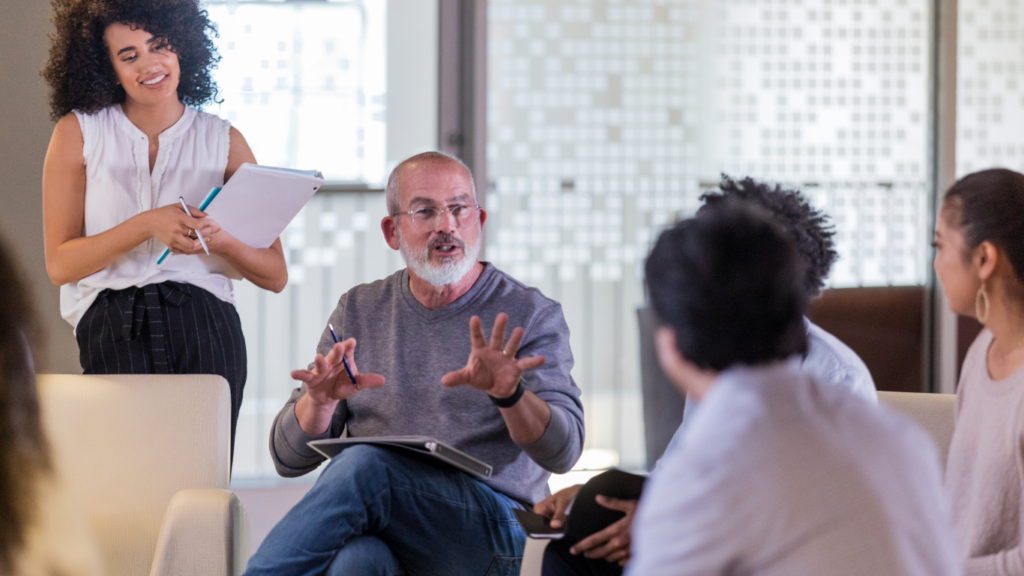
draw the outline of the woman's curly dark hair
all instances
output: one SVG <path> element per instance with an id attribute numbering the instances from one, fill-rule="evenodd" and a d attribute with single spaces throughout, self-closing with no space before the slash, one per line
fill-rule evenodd
<path id="1" fill-rule="evenodd" d="M 807 200 L 798 190 L 782 190 L 780 184 L 773 187 L 765 183 L 759 183 L 749 177 L 736 181 L 723 174 L 723 180 L 719 187 L 722 193 L 706 193 L 699 198 L 708 206 L 719 204 L 729 198 L 735 198 L 755 203 L 768 211 L 779 225 L 794 239 L 798 251 L 805 262 L 805 291 L 809 297 L 818 296 L 825 284 L 825 280 L 838 256 L 833 239 L 835 230 L 827 215 L 811 206 Z"/>
<path id="2" fill-rule="evenodd" d="M 181 74 L 177 90 L 180 100 L 187 105 L 199 107 L 214 100 L 218 91 L 210 73 L 219 60 L 212 38 L 217 36 L 216 28 L 195 0 L 52 0 L 53 18 L 56 30 L 51 36 L 50 57 L 41 73 L 51 89 L 50 99 L 51 117 L 55 121 L 74 110 L 90 113 L 125 101 L 126 93 L 118 83 L 104 35 L 108 25 L 119 23 L 140 28 L 167 42 L 178 57 Z"/>

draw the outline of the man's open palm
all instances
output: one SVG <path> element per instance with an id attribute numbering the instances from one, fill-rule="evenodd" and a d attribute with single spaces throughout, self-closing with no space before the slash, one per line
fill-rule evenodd
<path id="1" fill-rule="evenodd" d="M 487 342 L 479 316 L 473 316 L 470 320 L 470 334 L 472 349 L 467 364 L 463 369 L 446 374 L 442 379 L 444 386 L 457 386 L 467 384 L 477 389 L 490 392 L 493 396 L 501 398 L 507 397 L 514 393 L 523 372 L 537 368 L 544 364 L 545 358 L 540 356 L 517 359 L 516 354 L 524 333 L 520 326 L 514 329 L 509 340 L 505 343 L 505 332 L 508 320 L 507 314 L 501 313 L 497 317 L 493 328 L 490 343 Z"/>

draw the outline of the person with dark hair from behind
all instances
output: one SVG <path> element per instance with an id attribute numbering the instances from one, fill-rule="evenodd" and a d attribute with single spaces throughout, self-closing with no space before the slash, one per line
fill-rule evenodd
<path id="1" fill-rule="evenodd" d="M 838 255 L 833 242 L 834 231 L 826 214 L 814 208 L 800 192 L 758 182 L 749 177 L 738 181 L 723 175 L 719 193 L 708 193 L 700 197 L 705 202 L 697 214 L 724 203 L 735 201 L 748 202 L 766 211 L 777 225 L 793 240 L 804 268 L 799 283 L 810 298 L 819 295 Z M 631 539 L 629 529 L 636 507 L 636 501 L 605 500 L 606 505 L 624 513 L 623 519 L 575 544 L 571 549 L 559 543 L 552 543 L 546 548 L 544 570 L 546 576 L 604 574 L 612 576 L 621 573 L 621 566 L 628 559 Z M 871 403 L 877 404 L 876 388 L 870 373 L 857 354 L 837 338 L 811 322 L 805 316 L 803 320 L 809 346 L 801 364 L 801 369 L 822 382 L 843 388 Z M 579 489 L 578 485 L 563 489 L 535 506 L 535 511 L 551 518 L 556 526 L 564 521 L 564 513 Z M 669 449 L 679 442 L 697 412 L 698 402 L 689 397 L 684 406 L 683 422 L 669 443 Z"/>
<path id="2" fill-rule="evenodd" d="M 14 261 L 0 241 L 0 574 L 23 576 L 92 576 L 100 573 L 99 554 L 83 520 L 71 511 L 57 481 L 42 426 L 30 343 L 38 338 L 32 311 L 33 307 Z"/>
<path id="3" fill-rule="evenodd" d="M 955 407 L 955 426 L 946 467 L 946 491 L 951 503 L 954 529 L 967 576 L 1024 576 L 1024 532 L 1020 523 L 1024 516 L 1024 174 L 1004 169 L 991 169 L 967 175 L 952 186 L 945 195 L 936 223 L 934 268 L 948 298 L 950 309 L 957 314 L 974 317 L 985 326 L 968 350 L 960 374 Z"/>
<path id="4" fill-rule="evenodd" d="M 915 424 L 891 410 L 872 405 L 834 385 L 822 383 L 801 368 L 801 356 L 807 352 L 802 260 L 789 236 L 756 207 L 730 201 L 717 204 L 663 232 L 645 264 L 647 286 L 654 309 L 662 323 L 654 337 L 661 368 L 678 389 L 703 403 L 681 442 L 667 452 L 645 486 L 635 521 L 634 556 L 625 571 L 630 576 L 745 574 L 800 576 L 941 576 L 961 574 L 942 490 L 938 451 L 929 436 Z"/>
<path id="5" fill-rule="evenodd" d="M 766 210 L 772 219 L 793 240 L 804 267 L 801 279 L 806 294 L 811 298 L 819 296 L 833 265 L 838 258 L 833 239 L 835 232 L 826 214 L 812 206 L 798 190 L 787 190 L 748 178 L 738 181 L 723 175 L 719 193 L 710 193 L 700 196 L 704 203 L 698 213 L 720 203 L 734 199 L 750 202 Z M 802 369 L 827 383 L 835 384 L 873 403 L 878 403 L 876 387 L 868 368 L 856 353 L 840 340 L 811 322 L 805 316 L 804 321 L 808 339 L 808 350 L 802 362 Z M 687 402 L 687 408 L 694 409 L 695 403 Z"/>
<path id="6" fill-rule="evenodd" d="M 212 42 L 216 30 L 197 0 L 52 0 L 55 31 L 44 76 L 50 88 L 51 117 L 56 123 L 43 168 L 43 214 L 46 268 L 52 282 L 61 288 L 61 315 L 74 327 L 85 374 L 216 374 L 225 377 L 231 390 L 231 452 L 247 374 L 245 338 L 234 303 L 232 279 L 243 278 L 264 289 L 280 292 L 287 283 L 287 270 L 280 239 L 266 249 L 247 246 L 196 208 L 213 188 L 222 186 L 243 163 L 257 163 L 244 137 L 225 120 L 196 109 L 214 102 L 217 90 L 211 74 L 219 58 Z M 156 265 L 165 247 L 175 255 Z M 205 238 L 211 255 L 207 256 L 197 234 Z M 191 206 L 186 214 L 179 198 Z"/>

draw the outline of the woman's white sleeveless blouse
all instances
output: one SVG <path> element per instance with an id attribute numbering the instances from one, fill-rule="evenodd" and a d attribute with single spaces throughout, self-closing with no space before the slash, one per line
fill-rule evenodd
<path id="1" fill-rule="evenodd" d="M 84 139 L 83 152 L 87 177 L 85 203 L 84 236 L 91 236 L 104 232 L 144 211 L 178 203 L 179 195 L 191 206 L 198 206 L 212 188 L 223 186 L 230 141 L 230 124 L 221 118 L 186 107 L 183 115 L 175 124 L 159 135 L 159 151 L 151 174 L 149 167 L 149 142 L 147 136 L 126 117 L 120 105 L 114 105 L 93 114 L 85 114 L 75 111 Z M 187 283 L 203 288 L 226 302 L 233 303 L 233 286 L 229 277 L 241 278 L 235 270 L 221 258 L 203 254 L 192 256 L 170 255 L 159 267 L 156 262 L 166 246 L 155 239 L 150 239 L 90 276 L 61 287 L 61 314 L 74 327 L 103 289 L 117 290 L 167 281 Z"/>

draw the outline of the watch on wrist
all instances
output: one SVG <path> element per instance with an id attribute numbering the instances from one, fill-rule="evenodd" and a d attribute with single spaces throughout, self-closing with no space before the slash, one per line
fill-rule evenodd
<path id="1" fill-rule="evenodd" d="M 526 389 L 525 388 L 520 380 L 513 394 L 506 398 L 498 398 L 491 395 L 488 395 L 492 403 L 501 408 L 510 408 L 516 404 L 523 395 Z"/>

